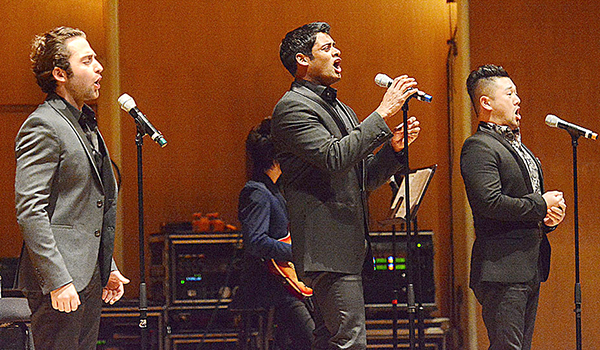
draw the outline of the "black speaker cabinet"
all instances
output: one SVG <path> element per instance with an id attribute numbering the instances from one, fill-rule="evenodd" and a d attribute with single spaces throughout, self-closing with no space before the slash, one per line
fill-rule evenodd
<path id="1" fill-rule="evenodd" d="M 160 234 L 151 236 L 150 240 L 151 262 L 149 294 L 151 299 L 159 302 L 166 301 L 167 305 L 189 304 L 225 302 L 229 302 L 234 288 L 239 284 L 240 272 L 239 264 L 242 254 L 242 240 L 240 232 L 222 232 L 196 233 L 191 230 L 191 224 L 188 230 L 187 226 L 164 229 Z"/>
<path id="2" fill-rule="evenodd" d="M 435 306 L 435 287 L 433 271 L 433 259 L 434 255 L 433 244 L 433 231 L 421 231 L 416 235 L 411 235 L 411 243 L 414 248 L 410 260 L 408 260 L 407 249 L 407 238 L 405 232 L 396 232 L 395 257 L 394 253 L 394 237 L 393 232 L 370 232 L 373 257 L 373 271 L 372 278 L 365 278 L 363 282 L 365 302 L 368 305 L 391 305 L 394 295 L 394 290 L 398 289 L 398 303 L 406 305 L 407 299 L 407 289 L 408 269 L 411 263 L 415 272 L 413 282 L 415 289 L 416 301 L 426 306 Z"/>
<path id="3" fill-rule="evenodd" d="M 140 341 L 141 337 L 141 331 L 139 325 L 139 309 L 135 302 L 129 302 L 121 301 L 117 304 L 103 307 L 101 317 L 100 327 L 97 350 L 132 350 L 141 349 Z M 149 350 L 163 350 L 163 345 L 164 331 L 165 327 L 163 306 L 149 306 L 147 313 L 147 324 Z"/>

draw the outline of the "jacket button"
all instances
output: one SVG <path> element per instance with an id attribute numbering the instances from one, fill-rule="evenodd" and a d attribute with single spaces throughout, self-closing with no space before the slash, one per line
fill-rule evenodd
<path id="1" fill-rule="evenodd" d="M 101 232 L 99 231 L 101 230 L 96 230 L 94 233 L 95 237 L 100 237 Z"/>
<path id="2" fill-rule="evenodd" d="M 98 200 L 97 203 L 97 207 L 100 208 L 103 206 L 103 200 Z"/>

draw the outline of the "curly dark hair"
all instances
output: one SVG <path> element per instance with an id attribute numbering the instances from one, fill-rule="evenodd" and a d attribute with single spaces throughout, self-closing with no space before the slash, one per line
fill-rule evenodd
<path id="1" fill-rule="evenodd" d="M 261 123 L 254 127 L 249 133 L 246 140 L 246 160 L 247 173 L 250 178 L 255 179 L 261 175 L 267 170 L 271 168 L 274 164 L 276 151 L 271 137 L 271 117 L 267 117 L 261 121 Z"/>
<path id="2" fill-rule="evenodd" d="M 471 72 L 468 77 L 466 83 L 467 90 L 476 113 L 479 113 L 478 109 L 477 98 L 481 93 L 481 89 L 482 85 L 490 82 L 497 78 L 502 77 L 506 77 L 510 78 L 509 74 L 506 71 L 503 67 L 491 64 L 486 64 L 479 67 Z"/>
<path id="3" fill-rule="evenodd" d="M 299 53 L 306 55 L 312 59 L 313 58 L 312 49 L 316 40 L 317 33 L 330 33 L 330 24 L 323 22 L 314 22 L 312 23 L 306 24 L 287 33 L 280 45 L 280 59 L 287 70 L 294 76 L 295 76 L 297 68 L 296 58 L 296 54 Z"/>
<path id="4" fill-rule="evenodd" d="M 36 36 L 32 42 L 30 59 L 32 64 L 32 69 L 35 75 L 37 83 L 41 88 L 43 92 L 48 93 L 54 92 L 56 88 L 56 81 L 53 76 L 52 72 L 55 67 L 61 68 L 66 72 L 68 77 L 72 77 L 72 71 L 69 61 L 70 53 L 67 48 L 66 42 L 71 38 L 76 37 L 81 37 L 86 38 L 86 34 L 81 30 L 63 26 L 52 29 L 47 32 Z"/>

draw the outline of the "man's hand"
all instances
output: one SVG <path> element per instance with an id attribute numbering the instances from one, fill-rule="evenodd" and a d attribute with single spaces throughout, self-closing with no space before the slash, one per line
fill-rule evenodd
<path id="1" fill-rule="evenodd" d="M 400 110 L 410 96 L 417 92 L 416 88 L 417 84 L 414 78 L 409 77 L 403 74 L 402 76 L 395 78 L 391 86 L 387 90 L 381 102 L 376 111 L 384 119 L 390 130 L 395 130 L 400 122 L 397 118 L 393 118 Z"/>
<path id="2" fill-rule="evenodd" d="M 404 147 L 404 131 L 403 124 L 400 124 L 393 132 L 393 136 L 391 140 L 391 144 L 395 152 L 400 152 Z M 418 120 L 413 116 L 408 119 L 408 143 L 409 145 L 416 140 L 419 135 L 420 129 L 420 124 Z"/>
<path id="3" fill-rule="evenodd" d="M 563 193 L 559 191 L 549 191 L 545 193 L 542 196 L 546 203 L 547 207 L 547 209 L 549 209 L 556 206 L 557 206 L 562 200 L 564 204 Z"/>
<path id="4" fill-rule="evenodd" d="M 552 207 L 547 210 L 547 214 L 543 221 L 546 226 L 551 227 L 556 226 L 562 222 L 566 214 L 566 204 L 563 198 L 557 205 Z"/>
<path id="5" fill-rule="evenodd" d="M 124 284 L 129 284 L 130 280 L 124 277 L 118 270 L 115 270 L 110 273 L 109 279 L 106 285 L 103 289 L 102 298 L 105 303 L 113 304 L 121 298 L 124 293 Z"/>
<path id="6" fill-rule="evenodd" d="M 72 283 L 69 283 L 57 289 L 50 292 L 51 300 L 53 308 L 59 311 L 68 313 L 76 310 L 81 303 L 77 291 Z"/>

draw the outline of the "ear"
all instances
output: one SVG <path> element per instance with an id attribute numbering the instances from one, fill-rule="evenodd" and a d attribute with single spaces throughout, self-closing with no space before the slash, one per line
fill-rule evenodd
<path id="1" fill-rule="evenodd" d="M 301 53 L 297 53 L 295 57 L 296 59 L 297 64 L 298 64 L 305 67 L 309 65 L 308 64 L 310 59 L 307 55 Z"/>
<path id="2" fill-rule="evenodd" d="M 53 71 L 52 69 L 52 74 L 54 78 L 57 82 L 65 83 L 67 80 L 67 75 L 66 71 L 61 68 L 57 67 L 54 67 Z"/>
<path id="3" fill-rule="evenodd" d="M 490 111 L 492 110 L 491 103 L 491 98 L 487 96 L 483 95 L 479 97 L 479 103 L 481 107 L 482 108 L 486 110 Z"/>

